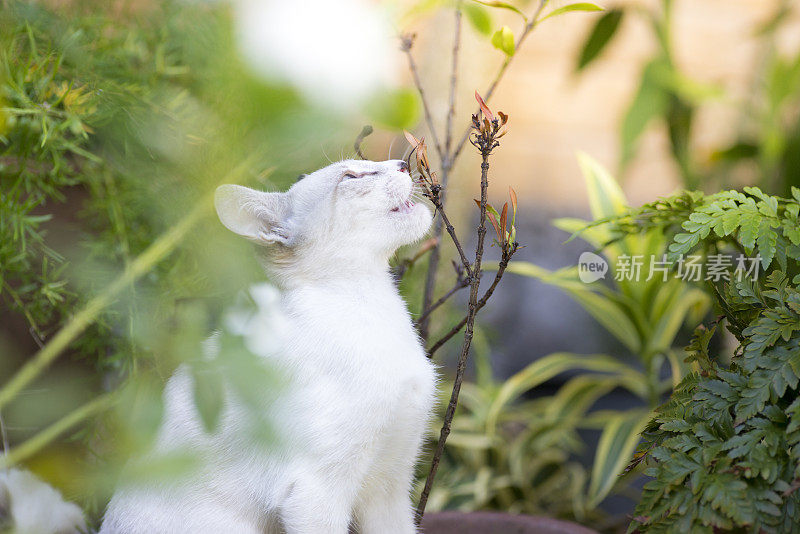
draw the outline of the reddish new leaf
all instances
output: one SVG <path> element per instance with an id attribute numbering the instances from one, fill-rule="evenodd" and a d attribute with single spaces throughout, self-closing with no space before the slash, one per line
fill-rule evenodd
<path id="1" fill-rule="evenodd" d="M 508 203 L 505 203 L 501 212 L 500 222 L 500 226 L 502 230 L 502 234 L 503 238 L 501 241 L 501 243 L 505 241 L 505 234 L 507 223 Z"/>
<path id="2" fill-rule="evenodd" d="M 404 135 L 406 139 L 412 146 L 416 148 L 420 143 L 420 141 L 412 134 L 406 130 L 403 130 Z"/>
<path id="3" fill-rule="evenodd" d="M 491 121 L 494 120 L 494 115 L 488 107 L 482 97 L 475 90 L 475 97 L 479 104 L 481 110 L 485 117 Z"/>
<path id="4" fill-rule="evenodd" d="M 497 236 L 498 242 L 502 243 L 503 242 L 502 235 L 500 228 L 500 227 L 496 218 L 491 212 L 487 212 L 487 215 L 496 232 Z"/>
<path id="5" fill-rule="evenodd" d="M 512 213 L 515 215 L 517 211 L 517 196 L 513 188 L 509 186 L 509 194 L 511 199 L 512 209 Z"/>

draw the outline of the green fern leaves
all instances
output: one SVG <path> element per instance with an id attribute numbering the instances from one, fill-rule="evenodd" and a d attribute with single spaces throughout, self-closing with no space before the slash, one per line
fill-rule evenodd
<path id="1" fill-rule="evenodd" d="M 694 371 L 684 379 L 645 430 L 634 464 L 647 463 L 646 475 L 652 478 L 646 485 L 628 532 L 702 532 L 729 531 L 779 533 L 800 533 L 800 372 L 800 267 L 797 262 L 800 240 L 800 191 L 793 190 L 793 200 L 769 196 L 755 188 L 746 188 L 744 193 L 730 191 L 712 195 L 685 194 L 648 205 L 632 214 L 639 226 L 656 226 L 666 233 L 678 227 L 668 251 L 675 257 L 698 250 L 733 248 L 758 257 L 764 272 L 757 278 L 739 278 L 713 286 L 722 320 L 740 343 L 729 365 L 722 365 L 711 355 L 710 342 L 717 328 L 699 327 L 686 352 Z M 624 223 L 619 228 L 631 233 Z"/>

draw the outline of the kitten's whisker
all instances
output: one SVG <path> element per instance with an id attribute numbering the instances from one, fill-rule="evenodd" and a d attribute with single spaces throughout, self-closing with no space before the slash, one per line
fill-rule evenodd
<path id="1" fill-rule="evenodd" d="M 324 145 L 321 144 L 321 149 L 324 156 L 330 164 L 332 164 L 334 163 L 330 158 L 326 152 Z"/>
<path id="2" fill-rule="evenodd" d="M 388 148 L 387 160 L 391 160 L 393 158 L 391 158 L 393 146 L 396 139 L 396 137 L 393 137 Z"/>

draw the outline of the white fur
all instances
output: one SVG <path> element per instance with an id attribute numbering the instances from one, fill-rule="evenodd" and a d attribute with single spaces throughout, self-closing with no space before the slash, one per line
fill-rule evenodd
<path id="1" fill-rule="evenodd" d="M 86 527 L 83 513 L 77 505 L 64 501 L 59 492 L 29 472 L 17 469 L 0 470 L 0 515 L 4 515 L 11 532 L 18 534 L 77 534 L 85 531 Z"/>
<path id="2" fill-rule="evenodd" d="M 412 179 L 399 162 L 342 161 L 307 176 L 285 193 L 264 193 L 237 186 L 221 186 L 215 198 L 220 219 L 229 229 L 263 246 L 265 267 L 281 290 L 277 297 L 262 285 L 252 292 L 262 311 L 254 316 L 229 318 L 233 330 L 248 332 L 247 347 L 291 378 L 276 403 L 265 407 L 280 433 L 280 446 L 267 453 L 244 440 L 247 422 L 241 407 L 230 398 L 218 433 L 206 435 L 193 406 L 191 376 L 180 369 L 167 385 L 165 419 L 158 446 L 162 452 L 185 447 L 203 452 L 208 464 L 189 484 L 120 490 L 110 502 L 101 533 L 268 533 L 346 534 L 351 523 L 364 534 L 407 534 L 415 532 L 410 496 L 413 469 L 435 397 L 435 375 L 389 272 L 388 260 L 399 246 L 421 239 L 431 224 L 431 213 L 424 205 L 411 203 Z M 277 313 L 263 311 L 273 299 L 278 303 Z"/>

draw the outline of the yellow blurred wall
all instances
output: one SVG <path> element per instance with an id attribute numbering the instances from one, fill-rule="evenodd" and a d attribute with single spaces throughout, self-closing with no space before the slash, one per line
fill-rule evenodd
<path id="1" fill-rule="evenodd" d="M 546 21 L 529 36 L 512 64 L 490 106 L 510 113 L 510 131 L 494 158 L 492 170 L 496 193 L 505 192 L 504 184 L 512 184 L 520 195 L 542 205 L 582 209 L 587 205 L 581 176 L 574 155 L 578 150 L 587 152 L 616 172 L 619 158 L 619 123 L 638 86 L 642 66 L 655 52 L 654 37 L 643 17 L 627 14 L 614 41 L 585 73 L 576 77 L 572 71 L 580 48 L 598 14 L 572 13 Z M 723 86 L 727 97 L 704 105 L 695 125 L 693 143 L 696 158 L 706 158 L 712 150 L 733 141 L 745 98 L 756 82 L 753 78 L 763 50 L 754 31 L 775 13 L 780 0 L 676 0 L 673 33 L 675 58 L 683 72 L 697 80 Z M 665 128 L 653 124 L 641 140 L 639 154 L 622 179 L 631 204 L 644 203 L 680 187 L 680 178 L 669 156 Z M 453 22 L 451 13 L 443 13 L 414 27 L 419 39 L 415 48 L 437 120 L 446 115 L 447 70 Z M 472 111 L 472 89 L 484 90 L 503 57 L 465 23 L 459 103 L 459 134 Z M 477 164 L 469 146 L 460 163 L 456 196 L 476 194 Z M 800 19 L 797 8 L 778 36 L 781 50 L 793 54 L 800 45 Z M 605 7 L 638 5 L 649 10 L 659 5 L 659 0 L 597 1 Z M 522 20 L 493 9 L 495 27 L 506 23 L 517 33 Z M 568 2 L 550 2 L 555 7 Z"/>

